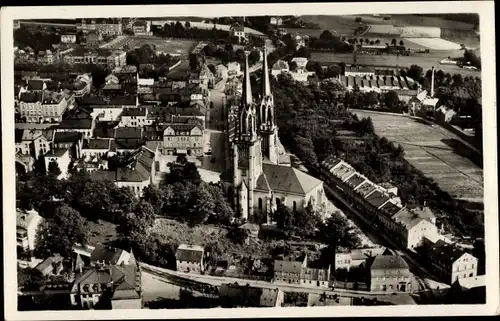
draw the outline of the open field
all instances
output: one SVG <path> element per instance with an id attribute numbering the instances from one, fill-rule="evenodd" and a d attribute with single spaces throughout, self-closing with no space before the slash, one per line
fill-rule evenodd
<path id="1" fill-rule="evenodd" d="M 421 46 L 426 47 L 433 50 L 458 50 L 461 48 L 460 44 L 443 39 L 439 38 L 405 38 L 406 43 L 407 42 L 414 43 Z M 407 46 L 412 46 L 408 44 Z"/>
<path id="2" fill-rule="evenodd" d="M 414 64 L 420 65 L 423 68 L 424 72 L 431 69 L 434 66 L 446 73 L 455 74 L 457 73 L 466 76 L 481 77 L 481 72 L 464 69 L 454 65 L 440 65 L 439 61 L 451 55 L 442 54 L 438 59 L 437 53 L 432 55 L 422 54 L 416 54 L 409 56 L 379 55 L 362 55 L 358 54 L 357 59 L 357 63 L 361 65 L 384 66 L 390 66 L 409 67 Z M 312 52 L 310 61 L 326 62 L 334 62 L 338 63 L 343 62 L 349 64 L 353 62 L 352 54 L 346 54 L 326 52 Z M 459 57 L 459 55 L 453 55 L 450 57 Z"/>
<path id="3" fill-rule="evenodd" d="M 477 202 L 483 202 L 483 170 L 467 158 L 461 156 L 454 151 L 452 143 L 460 140 L 457 136 L 437 125 L 429 125 L 412 118 L 396 115 L 392 115 L 358 110 L 354 112 L 360 117 L 371 117 L 377 134 L 385 137 L 396 144 L 401 144 L 405 151 L 405 158 L 416 168 L 420 170 L 428 177 L 434 179 L 441 188 L 457 199 L 465 199 Z"/>
<path id="4" fill-rule="evenodd" d="M 159 38 L 155 37 L 141 36 L 130 36 L 126 37 L 107 47 L 109 49 L 121 49 L 125 46 L 128 46 L 131 50 L 142 46 L 145 44 L 155 45 L 157 50 L 163 52 L 167 54 L 176 55 L 187 57 L 192 49 L 197 43 L 196 41 L 188 40 L 166 39 Z"/>
<path id="5" fill-rule="evenodd" d="M 320 30 L 310 29 L 303 29 L 306 30 L 318 32 L 317 37 L 323 30 L 327 30 L 334 31 L 340 35 L 350 36 L 354 35 L 354 31 L 361 25 L 355 21 L 355 16 L 338 16 L 316 15 L 306 15 L 299 18 L 305 22 L 318 24 L 321 28 Z M 298 31 L 302 29 L 300 29 L 292 29 Z M 288 28 L 285 29 L 289 30 Z"/>
<path id="6" fill-rule="evenodd" d="M 398 25 L 419 26 L 434 27 L 445 28 L 450 28 L 458 30 L 472 30 L 474 26 L 468 23 L 457 21 L 453 21 L 442 18 L 443 17 L 420 16 L 412 14 L 400 14 L 396 15 L 392 15 L 391 19 L 385 20 L 381 17 L 376 17 L 372 15 L 357 15 L 352 17 L 354 22 L 354 17 L 358 16 L 362 17 L 363 23 L 376 24 L 387 24 Z"/>

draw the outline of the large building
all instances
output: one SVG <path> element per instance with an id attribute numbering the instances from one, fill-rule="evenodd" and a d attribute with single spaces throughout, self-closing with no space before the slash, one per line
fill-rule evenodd
<path id="1" fill-rule="evenodd" d="M 309 267 L 307 255 L 301 255 L 297 257 L 284 257 L 274 261 L 274 278 L 273 282 L 279 284 L 291 284 L 300 285 L 308 287 L 327 288 L 330 286 L 330 265 L 326 268 Z"/>
<path id="2" fill-rule="evenodd" d="M 123 30 L 122 26 L 121 19 L 115 19 L 109 18 L 107 19 L 93 19 L 89 21 L 82 19 L 81 22 L 77 23 L 77 30 L 84 32 L 82 33 L 94 32 L 98 32 L 99 34 L 112 35 L 118 36 L 123 34 Z"/>
<path id="3" fill-rule="evenodd" d="M 273 96 L 271 92 L 267 59 L 267 54 L 264 53 L 261 94 L 258 100 L 254 100 L 250 83 L 250 76 L 248 64 L 248 57 L 246 57 L 243 91 L 243 96 L 239 105 L 235 137 L 231 147 L 233 164 L 230 168 L 221 174 L 221 180 L 232 183 L 233 203 L 243 218 L 252 218 L 255 209 L 267 214 L 270 222 L 270 214 L 281 204 L 290 208 L 299 209 L 311 204 L 314 208 L 319 210 L 325 206 L 326 202 L 323 186 L 323 182 L 287 165 L 283 165 L 286 155 L 279 140 Z"/>
<path id="4" fill-rule="evenodd" d="M 26 122 L 60 122 L 65 111 L 74 104 L 74 94 L 70 92 L 66 92 L 58 93 L 45 90 L 43 91 L 27 91 L 20 94 L 19 105 L 20 116 L 26 120 Z"/>
<path id="5" fill-rule="evenodd" d="M 412 292 L 412 288 L 413 276 L 409 270 L 409 266 L 400 255 L 395 254 L 393 255 L 380 255 L 376 256 L 370 268 L 370 290 L 376 292 L 387 292 L 392 293 L 403 292 L 405 293 Z"/>
<path id="6" fill-rule="evenodd" d="M 72 64 L 94 64 L 102 66 L 111 69 L 118 67 L 126 66 L 126 52 L 119 50 L 114 50 L 98 48 L 85 48 L 81 47 L 75 49 L 64 56 L 65 63 Z"/>
<path id="7" fill-rule="evenodd" d="M 176 255 L 176 265 L 177 271 L 188 273 L 194 273 L 199 274 L 205 271 L 205 265 L 204 261 L 205 251 L 204 247 L 198 245 L 182 244 L 177 248 Z"/>
<path id="8" fill-rule="evenodd" d="M 17 248 L 22 250 L 32 252 L 35 248 L 35 240 L 39 225 L 42 221 L 42 217 L 35 210 L 28 211 L 17 209 L 17 221 L 16 228 Z"/>

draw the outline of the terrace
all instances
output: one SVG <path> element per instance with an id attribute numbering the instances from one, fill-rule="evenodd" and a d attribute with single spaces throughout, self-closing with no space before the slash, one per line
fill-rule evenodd
<path id="1" fill-rule="evenodd" d="M 365 200 L 376 208 L 378 208 L 390 200 L 389 198 L 380 191 L 379 192 L 378 190 L 374 192 L 365 197 Z"/>
<path id="2" fill-rule="evenodd" d="M 400 207 L 395 204 L 391 202 L 388 202 L 382 206 L 381 209 L 381 210 L 389 215 L 389 217 L 391 217 L 396 214 L 401 210 L 401 207 Z"/>
<path id="3" fill-rule="evenodd" d="M 351 175 L 355 173 L 355 170 L 346 164 L 342 164 L 336 168 L 331 173 L 343 181 L 350 177 Z"/>
<path id="4" fill-rule="evenodd" d="M 356 189 L 356 192 L 362 196 L 365 197 L 367 196 L 375 190 L 376 190 L 376 187 L 371 182 L 367 181 L 365 181 L 365 183 L 360 186 Z"/>
<path id="5" fill-rule="evenodd" d="M 360 185 L 367 180 L 365 179 L 367 178 L 362 177 L 360 174 L 356 173 L 350 177 L 346 182 L 348 185 L 354 188 L 358 187 Z"/>

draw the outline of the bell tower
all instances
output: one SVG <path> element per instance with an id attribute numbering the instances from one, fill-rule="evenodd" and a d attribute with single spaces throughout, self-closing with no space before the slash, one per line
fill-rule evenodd
<path id="1" fill-rule="evenodd" d="M 235 204 L 238 204 L 243 218 L 247 218 L 253 215 L 254 201 L 254 191 L 258 177 L 262 174 L 262 164 L 261 141 L 258 135 L 258 118 L 256 105 L 253 99 L 250 81 L 250 76 L 248 64 L 248 53 L 246 53 L 245 62 L 245 70 L 243 84 L 243 92 L 240 106 L 236 131 L 236 135 L 233 150 L 234 157 L 233 160 L 233 184 L 235 192 Z"/>
<path id="2" fill-rule="evenodd" d="M 261 80 L 262 84 L 261 93 L 261 100 L 259 110 L 259 133 L 262 139 L 262 154 L 267 157 L 271 163 L 278 164 L 279 156 L 277 143 L 278 137 L 278 129 L 276 124 L 274 100 L 270 87 L 269 72 L 267 60 L 267 50 L 264 44 L 263 53 L 263 63 Z"/>

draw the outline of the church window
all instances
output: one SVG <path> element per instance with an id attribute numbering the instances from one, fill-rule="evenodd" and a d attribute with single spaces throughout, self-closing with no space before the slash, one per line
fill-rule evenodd
<path id="1" fill-rule="evenodd" d="M 262 210 L 263 209 L 262 198 L 259 198 L 258 201 L 258 206 L 259 210 Z"/>
<path id="2" fill-rule="evenodd" d="M 296 211 L 297 210 L 297 206 L 296 201 L 293 201 L 293 211 Z"/>
<path id="3" fill-rule="evenodd" d="M 276 200 L 276 205 L 279 206 L 281 205 L 281 199 L 277 197 Z"/>

